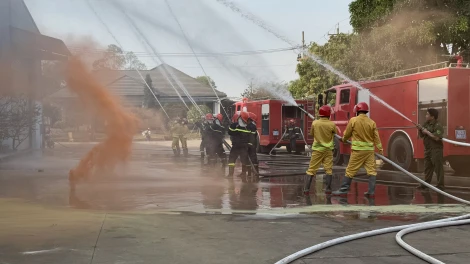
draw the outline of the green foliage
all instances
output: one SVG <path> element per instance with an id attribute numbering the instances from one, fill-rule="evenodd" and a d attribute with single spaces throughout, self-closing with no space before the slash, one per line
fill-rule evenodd
<path id="1" fill-rule="evenodd" d="M 195 106 L 191 106 L 187 113 L 187 118 L 190 123 L 194 123 L 200 120 L 201 118 L 201 114 L 198 109 L 197 110 Z M 204 105 L 199 105 L 199 107 L 202 111 L 204 114 L 204 115 L 208 113 L 212 113 L 212 111 L 208 106 Z"/>
<path id="2" fill-rule="evenodd" d="M 152 88 L 153 93 L 156 93 L 152 83 L 152 80 L 149 74 L 147 74 L 145 78 L 145 81 L 146 83 L 143 88 L 144 90 L 143 107 L 146 108 L 156 108 L 158 104 L 154 96 L 150 90 L 149 91 L 149 86 L 151 90 Z"/>
<path id="3" fill-rule="evenodd" d="M 209 87 L 212 85 L 212 86 L 215 90 L 217 87 L 214 81 L 214 80 L 210 79 L 212 78 L 208 76 L 209 77 L 203 76 L 199 76 L 195 78 L 197 81 Z"/>
<path id="4" fill-rule="evenodd" d="M 101 58 L 93 62 L 93 69 L 96 70 L 108 69 L 113 70 L 132 70 L 136 69 L 140 70 L 144 70 L 147 68 L 145 64 L 140 61 L 133 52 L 125 52 L 119 47 L 113 44 L 109 45 Z"/>
<path id="5" fill-rule="evenodd" d="M 449 60 L 444 55 L 449 54 L 448 47 L 452 47 L 450 54 L 462 52 L 465 60 L 470 60 L 470 1 L 462 0 L 447 0 L 443 1 L 427 0 L 355 0 L 350 4 L 351 22 L 355 32 L 351 34 L 343 34 L 332 36 L 326 44 L 322 45 L 311 43 L 308 50 L 354 80 L 359 80 L 365 78 Z M 296 68 L 300 78 L 289 83 L 289 89 L 295 97 L 304 97 L 318 93 L 337 84 L 342 81 L 318 64 L 305 56 Z"/>
<path id="6" fill-rule="evenodd" d="M 43 114 L 44 116 L 49 118 L 51 123 L 50 124 L 52 128 L 58 121 L 61 121 L 62 117 L 62 113 L 60 108 L 48 102 L 47 102 L 43 104 Z"/>

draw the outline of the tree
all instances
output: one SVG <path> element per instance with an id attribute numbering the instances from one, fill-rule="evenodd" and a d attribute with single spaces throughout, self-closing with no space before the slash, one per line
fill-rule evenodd
<path id="1" fill-rule="evenodd" d="M 140 61 L 133 52 L 125 52 L 119 47 L 113 44 L 109 45 L 101 58 L 93 62 L 93 69 L 96 70 L 108 69 L 113 70 L 133 70 L 135 69 L 140 70 L 144 70 L 147 68 L 145 64 Z"/>
<path id="2" fill-rule="evenodd" d="M 13 150 L 16 150 L 25 140 L 29 138 L 31 129 L 33 131 L 39 121 L 40 113 L 40 109 L 38 105 L 34 105 L 28 97 L 21 95 L 17 96 L 6 96 L 0 98 L 0 116 L 1 120 L 0 137 L 0 141 L 7 139 L 11 139 L 11 146 Z"/>
<path id="3" fill-rule="evenodd" d="M 252 82 L 251 82 L 241 95 L 242 97 L 247 98 L 252 100 L 256 100 L 274 98 L 279 98 L 279 94 L 282 94 L 283 92 L 287 92 L 287 89 L 285 88 L 283 83 L 269 82 L 265 82 L 257 84 Z"/>
<path id="4" fill-rule="evenodd" d="M 156 108 L 157 105 L 155 97 L 149 89 L 149 86 L 152 91 L 153 91 L 154 95 L 156 93 L 154 88 L 153 87 L 152 80 L 149 74 L 147 74 L 145 78 L 145 81 L 146 83 L 143 88 L 144 90 L 144 98 L 143 107 L 146 108 Z"/>
<path id="5" fill-rule="evenodd" d="M 214 81 L 214 80 L 210 79 L 212 78 L 208 76 L 209 77 L 203 76 L 199 76 L 195 78 L 196 80 L 202 84 L 203 84 L 210 87 L 212 84 L 212 86 L 215 90 L 217 87 Z"/>
<path id="6" fill-rule="evenodd" d="M 48 102 L 45 102 L 43 105 L 43 114 L 44 116 L 49 118 L 51 123 L 50 124 L 52 128 L 56 122 L 61 121 L 62 117 L 61 109 L 58 107 Z"/>
<path id="7" fill-rule="evenodd" d="M 191 106 L 187 113 L 187 118 L 189 122 L 194 123 L 200 120 L 201 118 L 201 114 L 199 110 L 194 106 Z M 211 113 L 212 113 L 212 111 L 208 106 L 204 105 L 199 105 L 199 107 L 202 111 L 204 114 Z"/>

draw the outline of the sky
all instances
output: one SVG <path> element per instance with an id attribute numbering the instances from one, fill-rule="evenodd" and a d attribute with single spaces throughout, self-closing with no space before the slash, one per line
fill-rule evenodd
<path id="1" fill-rule="evenodd" d="M 166 63 L 193 77 L 204 75 L 197 59 L 193 56 L 181 55 L 193 53 L 177 23 L 175 17 L 181 25 L 195 53 L 215 53 L 238 52 L 235 56 L 198 57 L 206 73 L 214 80 L 218 90 L 225 92 L 228 96 L 237 97 L 246 89 L 249 83 L 278 82 L 288 82 L 299 77 L 295 72 L 297 54 L 291 50 L 259 54 L 239 55 L 243 51 L 261 51 L 290 48 L 288 44 L 243 18 L 215 0 L 169 0 L 173 15 L 164 0 L 24 0 L 42 34 L 62 39 L 74 50 L 82 39 L 91 39 L 99 45 L 98 49 L 103 49 L 110 44 L 117 44 L 115 38 L 125 51 L 133 51 L 149 69 L 162 63 L 153 52 L 162 54 L 161 60 Z M 259 17 L 277 32 L 300 45 L 301 41 L 301 32 L 305 31 L 305 43 L 315 42 L 322 43 L 327 42 L 327 33 L 335 33 L 335 25 L 339 23 L 340 32 L 350 32 L 348 5 L 353 0 L 234 0 L 233 2 Z"/>

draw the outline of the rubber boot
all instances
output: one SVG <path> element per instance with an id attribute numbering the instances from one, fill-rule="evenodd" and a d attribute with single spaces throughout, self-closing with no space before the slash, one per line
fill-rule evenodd
<path id="1" fill-rule="evenodd" d="M 200 155 L 201 159 L 204 159 L 205 155 L 205 152 L 204 151 L 200 151 Z"/>
<path id="2" fill-rule="evenodd" d="M 227 164 L 227 160 L 226 159 L 222 159 L 221 162 L 221 168 L 224 172 L 225 170 L 225 168 Z"/>
<path id="3" fill-rule="evenodd" d="M 233 177 L 234 173 L 234 168 L 235 170 L 234 166 L 229 166 L 229 172 L 227 176 L 228 177 Z"/>
<path id="4" fill-rule="evenodd" d="M 245 177 L 246 175 L 246 170 L 247 172 L 246 167 L 247 166 L 242 165 L 242 172 L 237 176 L 240 177 Z"/>
<path id="5" fill-rule="evenodd" d="M 342 184 L 339 190 L 332 192 L 332 195 L 337 196 L 345 196 L 348 194 L 352 180 L 353 179 L 346 176 L 344 176 Z"/>
<path id="6" fill-rule="evenodd" d="M 325 194 L 331 194 L 332 190 L 331 191 L 332 175 L 331 175 L 326 174 L 324 180 L 325 178 Z"/>
<path id="7" fill-rule="evenodd" d="M 364 193 L 365 196 L 373 198 L 374 196 L 375 198 L 375 190 L 376 180 L 376 176 L 369 176 L 368 191 Z"/>
<path id="8" fill-rule="evenodd" d="M 184 157 L 188 157 L 188 150 L 189 149 L 185 148 L 184 147 L 183 152 Z"/>
<path id="9" fill-rule="evenodd" d="M 250 176 L 251 178 L 252 174 L 252 167 L 248 165 L 246 169 L 247 171 L 247 176 Z"/>
<path id="10" fill-rule="evenodd" d="M 255 168 L 254 166 L 256 173 L 256 175 L 259 176 L 259 165 L 258 164 L 254 164 Z"/>
<path id="11" fill-rule="evenodd" d="M 179 150 L 177 149 L 173 149 L 174 156 L 178 157 L 179 155 Z"/>
<path id="12" fill-rule="evenodd" d="M 306 195 L 309 195 L 310 191 L 310 187 L 311 187 L 312 180 L 314 176 L 310 175 L 307 174 L 306 177 L 306 181 L 303 192 L 305 196 Z"/>

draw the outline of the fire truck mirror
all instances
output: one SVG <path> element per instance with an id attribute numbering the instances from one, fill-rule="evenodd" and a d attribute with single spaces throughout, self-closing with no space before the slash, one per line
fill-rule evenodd
<path id="1" fill-rule="evenodd" d="M 319 94 L 318 97 L 318 103 L 319 107 L 323 106 L 324 103 L 323 98 L 323 94 Z"/>

